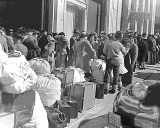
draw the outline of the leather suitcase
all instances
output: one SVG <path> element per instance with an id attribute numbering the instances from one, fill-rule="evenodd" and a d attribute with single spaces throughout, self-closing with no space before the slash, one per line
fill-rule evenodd
<path id="1" fill-rule="evenodd" d="M 49 124 L 49 128 L 64 128 L 67 124 L 66 125 L 66 120 L 65 115 L 56 108 L 53 108 L 45 107 L 47 114 Z"/>
<path id="2" fill-rule="evenodd" d="M 78 116 L 78 102 L 69 97 L 65 96 L 67 97 L 64 97 L 63 101 L 64 99 L 71 107 L 71 111 L 70 118 L 73 119 L 77 118 Z"/>
<path id="3" fill-rule="evenodd" d="M 73 83 L 74 75 L 74 69 L 66 68 L 55 68 L 53 72 L 52 72 L 56 77 L 60 79 L 62 83 L 61 84 L 62 91 L 62 95 L 65 95 L 66 91 L 65 93 L 66 87 L 66 85 L 71 84 Z"/>
<path id="4" fill-rule="evenodd" d="M 15 113 L 15 127 L 18 128 L 16 127 L 21 127 L 22 125 L 27 123 L 30 122 L 33 114 L 33 108 L 29 109 L 27 109 L 19 111 Z"/>
<path id="5" fill-rule="evenodd" d="M 62 112 L 65 114 L 66 119 L 66 123 L 70 123 L 70 119 L 71 115 L 70 117 L 71 113 L 71 107 L 66 101 L 58 100 L 56 102 L 56 108 L 57 108 Z"/>
<path id="6" fill-rule="evenodd" d="M 65 85 L 64 96 L 66 96 L 70 97 L 71 93 L 71 88 L 73 85 L 73 83 L 69 83 Z"/>
<path id="7" fill-rule="evenodd" d="M 72 86 L 71 91 L 71 98 L 72 98 L 78 102 L 78 111 L 82 111 L 92 108 L 94 106 L 95 100 L 96 84 L 92 82 L 84 81 L 86 82 L 81 82 L 76 84 Z"/>
<path id="8" fill-rule="evenodd" d="M 0 93 L 0 107 L 1 105 L 0 112 L 0 124 L 2 123 L 6 123 L 8 122 L 7 120 L 14 116 L 14 120 L 13 118 L 12 121 L 9 122 L 11 124 L 7 124 L 10 126 L 14 124 L 14 128 L 17 128 L 24 124 L 25 124 L 30 121 L 33 113 L 33 109 L 35 101 L 35 91 L 31 90 L 29 91 L 27 91 L 21 94 L 11 94 L 3 92 Z M 4 121 L 4 122 L 1 121 L 5 120 Z M 4 114 L 7 113 L 9 114 Z M 4 116 L 1 116 L 2 115 Z"/>
<path id="9" fill-rule="evenodd" d="M 34 90 L 30 90 L 23 93 L 19 94 L 11 94 L 3 92 L 2 93 L 2 102 L 5 108 L 5 110 L 3 111 L 8 112 L 14 112 L 22 110 L 29 109 L 33 107 L 35 103 L 35 92 Z"/>
<path id="10" fill-rule="evenodd" d="M 64 85 L 69 84 L 69 83 L 73 83 L 74 75 L 74 69 L 66 68 L 55 68 L 53 72 L 53 74 L 61 80 L 63 86 Z"/>

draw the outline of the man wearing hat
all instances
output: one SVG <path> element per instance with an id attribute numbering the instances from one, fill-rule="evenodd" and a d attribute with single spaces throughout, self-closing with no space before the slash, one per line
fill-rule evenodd
<path id="1" fill-rule="evenodd" d="M 75 43 L 77 43 L 79 41 L 80 33 L 79 31 L 75 29 L 73 33 L 73 35 L 70 39 L 70 49 L 68 55 L 68 66 L 73 66 L 74 64 L 74 52 L 75 54 L 74 47 Z"/>
<path id="2" fill-rule="evenodd" d="M 105 81 L 104 79 L 105 87 L 105 93 L 107 93 L 108 92 L 110 88 L 111 78 L 111 73 L 113 69 L 113 77 L 112 90 L 111 88 L 110 92 L 115 93 L 116 90 L 118 86 L 119 72 L 120 63 L 118 59 L 120 56 L 120 52 L 124 55 L 126 54 L 126 50 L 124 46 L 120 43 L 120 41 L 123 37 L 123 35 L 121 31 L 117 31 L 115 35 L 115 39 L 113 40 L 111 40 L 107 43 L 105 45 L 103 51 L 105 55 L 106 53 L 106 58 L 107 58 L 106 62 L 107 66 L 105 74 Z"/>

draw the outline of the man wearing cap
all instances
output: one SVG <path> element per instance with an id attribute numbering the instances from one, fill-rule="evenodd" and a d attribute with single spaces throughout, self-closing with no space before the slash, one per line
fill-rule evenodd
<path id="1" fill-rule="evenodd" d="M 111 81 L 111 72 L 113 69 L 113 79 L 112 90 L 111 88 L 110 92 L 115 93 L 116 90 L 118 85 L 119 73 L 120 61 L 119 63 L 118 57 L 120 56 L 120 52 L 124 55 L 126 54 L 126 50 L 124 46 L 120 43 L 120 41 L 123 37 L 123 35 L 121 31 L 117 31 L 115 35 L 115 39 L 113 40 L 111 40 L 107 43 L 105 45 L 103 50 L 104 54 L 106 54 L 107 59 L 106 61 L 107 67 L 106 69 L 104 82 L 105 84 L 105 92 L 106 94 L 109 90 Z"/>
<path id="2" fill-rule="evenodd" d="M 70 48 L 68 56 L 68 66 L 73 66 L 74 64 L 74 48 L 75 42 L 76 44 L 79 40 L 80 34 L 80 32 L 76 30 L 74 30 L 73 35 L 70 39 Z"/>

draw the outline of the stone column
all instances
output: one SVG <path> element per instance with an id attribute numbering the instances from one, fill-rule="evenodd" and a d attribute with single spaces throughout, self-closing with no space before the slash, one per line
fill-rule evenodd
<path id="1" fill-rule="evenodd" d="M 139 1 L 140 0 L 132 0 L 131 8 L 132 12 L 137 12 L 138 11 Z M 137 20 L 133 19 L 131 19 L 130 28 L 131 29 L 135 32 L 137 31 Z"/>
<path id="2" fill-rule="evenodd" d="M 54 26 L 54 0 L 49 0 L 49 17 L 48 21 L 49 19 L 48 24 L 48 31 L 49 33 L 53 32 Z"/>
<path id="3" fill-rule="evenodd" d="M 148 29 L 149 23 L 149 19 L 144 19 L 143 32 L 148 34 Z M 150 0 L 145 0 L 145 11 L 143 12 L 149 13 L 150 11 Z"/>
<path id="4" fill-rule="evenodd" d="M 156 4 L 156 0 L 151 0 L 150 3 L 150 10 L 151 18 L 149 19 L 149 23 L 148 32 L 149 34 L 153 34 L 154 32 L 155 16 L 155 12 Z"/>
<path id="5" fill-rule="evenodd" d="M 131 0 L 122 0 L 122 24 L 121 29 L 124 34 L 128 28 L 129 18 L 129 17 L 131 10 Z"/>
<path id="6" fill-rule="evenodd" d="M 138 19 L 137 29 L 137 33 L 140 34 L 144 33 L 143 32 L 143 27 L 144 19 Z M 144 12 L 145 6 L 145 0 L 139 0 L 139 7 L 138 12 Z"/>
<path id="7" fill-rule="evenodd" d="M 116 29 L 117 31 L 120 30 L 121 23 L 121 19 L 122 9 L 122 0 L 117 0 L 118 4 L 117 2 L 117 21 L 116 25 L 117 23 L 117 28 Z"/>
<path id="8" fill-rule="evenodd" d="M 101 31 L 104 31 L 108 33 L 109 29 L 109 14 L 110 4 L 110 0 L 102 0 L 102 4 L 101 15 Z"/>
<path id="9" fill-rule="evenodd" d="M 154 34 L 155 23 L 155 19 L 156 7 L 156 1 L 158 0 L 154 0 L 153 7 L 153 15 L 152 19 L 153 17 L 152 22 L 153 20 L 151 27 L 151 34 Z"/>
<path id="10" fill-rule="evenodd" d="M 57 0 L 57 8 L 56 6 L 57 10 L 57 15 L 56 13 L 57 21 L 56 25 L 57 27 L 57 31 L 58 33 L 64 31 L 64 11 L 65 7 L 64 9 L 65 3 L 65 1 L 63 0 Z"/>

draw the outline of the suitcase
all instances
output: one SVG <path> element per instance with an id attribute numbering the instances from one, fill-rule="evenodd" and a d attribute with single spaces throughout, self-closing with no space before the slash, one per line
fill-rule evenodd
<path id="1" fill-rule="evenodd" d="M 63 85 L 71 83 L 73 83 L 74 75 L 74 69 L 66 68 L 55 68 L 53 72 L 52 73 L 61 80 L 62 84 Z"/>
<path id="2" fill-rule="evenodd" d="M 10 126 L 14 124 L 13 128 L 17 128 L 22 126 L 21 125 L 28 123 L 30 120 L 31 122 L 35 100 L 35 91 L 31 90 L 29 91 L 27 91 L 21 94 L 11 94 L 3 92 L 2 91 L 2 96 L 0 96 L 1 101 L 0 102 L 1 107 L 2 105 L 0 112 L 0 124 L 5 123 L 6 125 L 8 121 L 6 120 L 10 119 L 11 120 L 8 125 Z M 14 118 L 14 119 L 11 118 L 15 117 Z M 4 114 L 7 113 L 9 114 Z"/>
<path id="3" fill-rule="evenodd" d="M 65 93 L 66 89 L 66 85 L 71 84 L 73 83 L 74 75 L 74 69 L 66 68 L 55 68 L 53 72 L 52 72 L 56 77 L 60 79 L 62 83 L 61 82 L 62 94 L 65 95 L 66 91 Z"/>
<path id="4" fill-rule="evenodd" d="M 71 107 L 71 111 L 70 118 L 73 119 L 77 118 L 78 116 L 78 102 L 69 97 L 64 97 L 63 101 L 64 99 Z"/>
<path id="5" fill-rule="evenodd" d="M 27 109 L 19 111 L 15 113 L 15 128 L 20 127 L 24 124 L 25 124 L 31 121 L 31 120 L 33 113 L 33 108 L 29 109 Z"/>
<path id="6" fill-rule="evenodd" d="M 65 96 L 66 96 L 70 97 L 71 93 L 71 88 L 73 85 L 73 83 L 69 83 L 65 85 L 64 97 Z"/>
<path id="7" fill-rule="evenodd" d="M 79 112 L 92 108 L 94 105 L 95 100 L 96 84 L 92 82 L 84 81 L 86 82 L 81 82 L 76 84 L 72 86 L 71 91 L 71 98 L 77 101 L 78 103 L 78 111 L 81 111 Z"/>
<path id="8" fill-rule="evenodd" d="M 19 94 L 11 94 L 3 92 L 2 93 L 2 104 L 4 105 L 5 109 L 4 111 L 7 112 L 14 112 L 22 110 L 29 109 L 33 107 L 35 103 L 35 92 L 34 90 L 30 90 L 23 93 Z"/>
<path id="9" fill-rule="evenodd" d="M 66 119 L 66 123 L 70 123 L 70 119 L 71 115 L 70 117 L 71 113 L 71 106 L 64 100 L 65 101 L 59 100 L 57 100 L 56 103 L 56 108 L 57 108 L 62 112 L 65 114 Z"/>
<path id="10" fill-rule="evenodd" d="M 61 112 L 56 108 L 52 108 L 52 109 L 48 107 L 45 107 L 47 114 L 49 124 L 49 128 L 63 128 L 67 125 L 66 122 L 65 114 Z"/>

